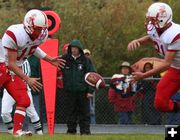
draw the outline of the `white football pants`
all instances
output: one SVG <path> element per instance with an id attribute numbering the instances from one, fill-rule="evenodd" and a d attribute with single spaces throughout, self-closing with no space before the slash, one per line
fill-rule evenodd
<path id="1" fill-rule="evenodd" d="M 6 89 L 4 89 L 4 91 L 2 92 L 4 92 L 2 100 L 1 113 L 2 118 L 4 123 L 10 122 L 12 121 L 12 117 L 11 115 L 13 108 L 14 103 L 15 105 L 15 100 L 10 96 Z M 30 100 L 30 105 L 26 110 L 27 116 L 30 118 L 31 122 L 35 122 L 39 121 L 39 117 L 35 109 L 33 102 L 31 91 L 31 90 L 28 86 L 28 93 Z"/>

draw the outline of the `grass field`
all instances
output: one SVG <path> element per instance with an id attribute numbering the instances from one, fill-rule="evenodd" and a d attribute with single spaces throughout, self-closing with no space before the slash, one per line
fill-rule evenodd
<path id="1" fill-rule="evenodd" d="M 2 134 L 1 132 L 0 136 L 0 140 L 162 140 L 166 139 L 164 138 L 165 136 L 164 135 L 154 134 L 155 135 L 151 134 L 93 134 L 88 136 L 72 135 L 60 134 L 56 134 L 52 136 L 47 135 L 41 136 L 34 135 L 31 137 L 22 137 L 16 138 L 12 136 L 6 134 Z"/>

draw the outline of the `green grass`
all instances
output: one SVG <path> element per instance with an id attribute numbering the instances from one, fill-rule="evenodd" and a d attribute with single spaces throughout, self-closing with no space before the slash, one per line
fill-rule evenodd
<path id="1" fill-rule="evenodd" d="M 45 134 L 47 135 L 41 136 L 34 135 L 31 137 L 22 137 L 16 138 L 12 136 L 6 134 L 2 134 L 1 132 L 0 136 L 0 140 L 162 140 L 166 139 L 164 138 L 165 136 L 164 135 L 156 134 L 94 134 L 87 136 L 74 135 L 60 134 L 55 134 L 52 136 Z"/>

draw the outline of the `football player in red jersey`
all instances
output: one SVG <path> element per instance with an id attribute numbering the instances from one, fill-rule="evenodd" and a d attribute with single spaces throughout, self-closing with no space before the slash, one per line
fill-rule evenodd
<path id="1" fill-rule="evenodd" d="M 35 91 L 40 91 L 43 85 L 39 82 L 40 78 L 31 78 L 23 73 L 20 67 L 24 61 L 26 59 L 33 54 L 38 57 L 48 62 L 57 67 L 63 67 L 64 63 L 64 60 L 57 58 L 59 57 L 53 58 L 49 56 L 38 47 L 40 45 L 47 39 L 48 35 L 48 29 L 47 31 L 48 23 L 47 16 L 43 12 L 39 10 L 33 9 L 26 13 L 23 24 L 19 24 L 11 25 L 6 31 L 3 36 L 2 41 L 2 46 L 0 47 L 2 51 L 0 55 L 0 62 L 2 62 L 0 65 L 0 70 L 2 74 L 2 77 L 0 81 L 0 85 L 5 87 L 10 94 L 16 101 L 16 108 L 14 116 L 14 124 L 13 133 L 15 136 L 28 135 L 32 135 L 26 133 L 21 130 L 25 115 L 26 115 L 26 109 L 30 104 L 30 100 L 27 93 L 27 88 L 26 83 Z M 8 66 L 8 71 L 6 70 Z"/>
<path id="2" fill-rule="evenodd" d="M 155 48 L 158 52 L 160 54 L 164 56 L 164 63 L 149 71 L 144 73 L 139 72 L 135 72 L 134 74 L 133 81 L 137 81 L 148 77 L 161 72 L 161 71 L 168 70 L 168 71 L 158 84 L 156 92 L 154 104 L 156 108 L 157 109 L 163 112 L 167 112 L 178 111 L 180 110 L 180 103 L 175 101 L 171 100 L 171 97 L 179 90 L 180 86 L 180 25 L 173 22 L 172 21 L 172 16 L 173 16 L 171 7 L 170 6 L 166 4 L 161 2 L 156 2 L 158 3 L 153 3 L 148 9 L 146 16 L 146 25 L 147 33 L 148 35 L 138 39 L 132 41 L 128 44 L 128 48 L 129 50 L 133 50 L 147 43 L 147 42 L 151 42 L 154 43 Z"/>

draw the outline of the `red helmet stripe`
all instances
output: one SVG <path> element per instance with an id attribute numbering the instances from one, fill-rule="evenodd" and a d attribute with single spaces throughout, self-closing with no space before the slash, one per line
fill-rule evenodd
<path id="1" fill-rule="evenodd" d="M 46 16 L 46 15 L 43 11 L 42 14 L 44 15 L 45 21 L 46 26 L 47 25 L 47 21 L 48 23 Z"/>

